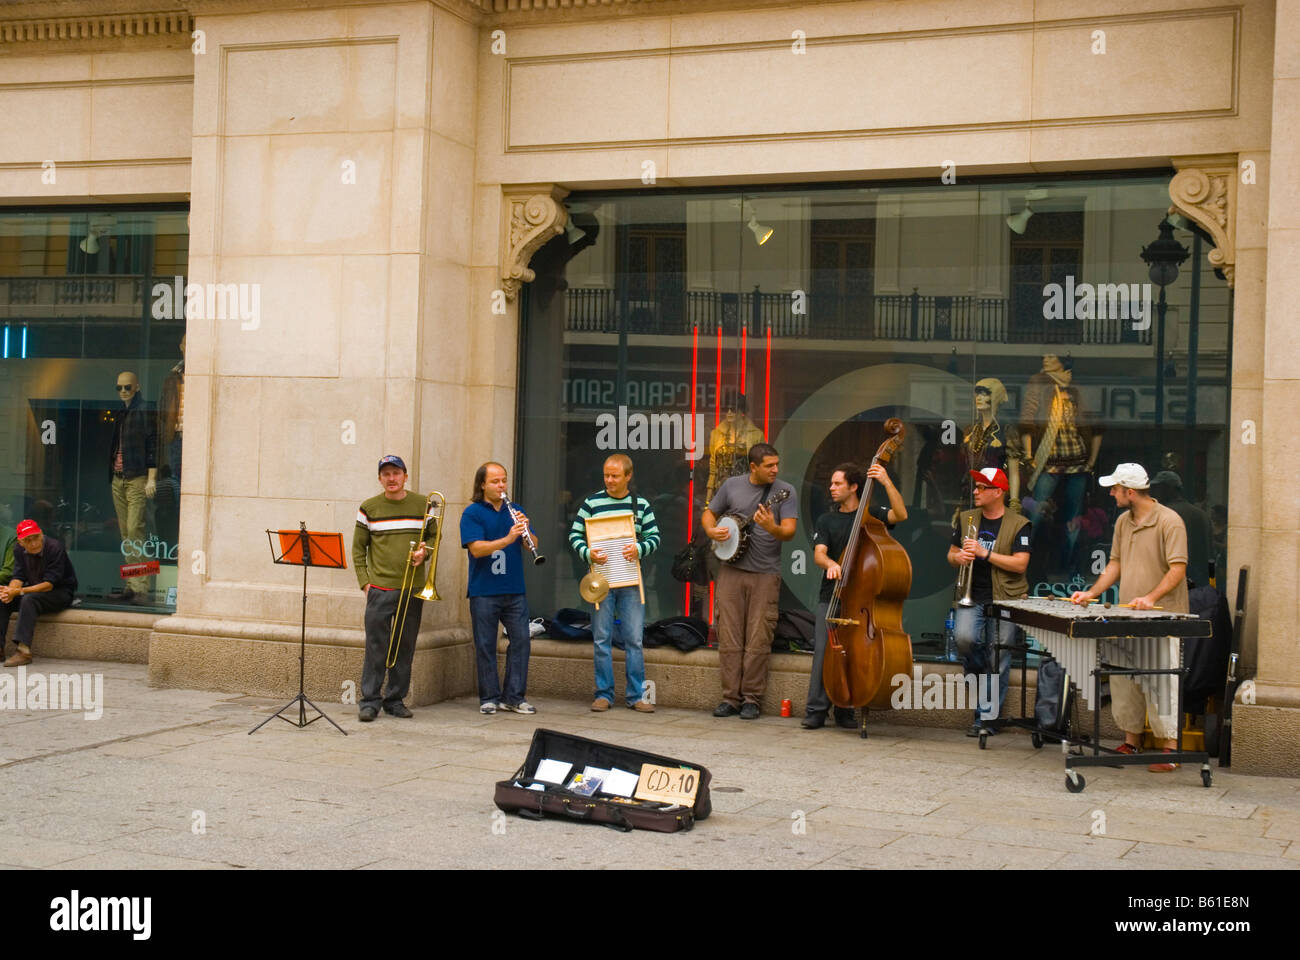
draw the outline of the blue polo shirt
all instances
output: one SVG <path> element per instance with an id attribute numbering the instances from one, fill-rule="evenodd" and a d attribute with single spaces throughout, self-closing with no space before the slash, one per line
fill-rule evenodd
<path id="1" fill-rule="evenodd" d="M 525 593 L 521 537 L 505 548 L 485 557 L 477 558 L 469 554 L 469 572 L 466 597 L 493 596 Z M 485 501 L 470 503 L 462 513 L 460 524 L 462 546 L 468 550 L 468 545 L 475 541 L 495 541 L 507 536 L 514 525 L 509 512 L 503 507 L 498 511 Z M 522 506 L 516 503 L 515 507 L 526 514 Z"/>

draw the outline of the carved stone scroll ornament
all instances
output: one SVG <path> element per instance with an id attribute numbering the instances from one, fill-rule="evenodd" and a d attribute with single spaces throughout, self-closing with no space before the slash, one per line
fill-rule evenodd
<path id="1" fill-rule="evenodd" d="M 1168 186 L 1172 204 L 1170 211 L 1178 213 L 1201 226 L 1214 241 L 1214 249 L 1209 252 L 1209 260 L 1225 277 L 1229 287 L 1233 287 L 1235 270 L 1235 233 L 1237 166 L 1234 158 L 1175 158 L 1174 163 L 1178 170 Z"/>
<path id="2" fill-rule="evenodd" d="M 517 192 L 507 190 L 504 195 L 505 212 L 503 227 L 503 242 L 504 260 L 502 268 L 503 289 L 508 300 L 515 300 L 522 283 L 534 281 L 535 273 L 528 265 L 535 252 L 554 236 L 563 233 L 568 219 L 568 213 L 562 202 L 569 192 L 558 187 L 540 188 L 535 187 Z"/>

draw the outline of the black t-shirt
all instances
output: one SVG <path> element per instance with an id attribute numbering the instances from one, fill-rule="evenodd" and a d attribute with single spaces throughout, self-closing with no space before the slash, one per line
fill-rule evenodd
<path id="1" fill-rule="evenodd" d="M 846 512 L 836 509 L 822 515 L 816 522 L 813 539 L 814 549 L 819 545 L 825 545 L 829 558 L 839 563 L 848 543 L 856 516 L 856 511 Z M 837 581 L 826 577 L 824 573 L 819 596 L 819 602 L 830 602 Z M 869 506 L 868 510 L 872 515 L 888 526 L 888 518 L 889 506 Z"/>
<path id="2" fill-rule="evenodd" d="M 993 600 L 991 565 L 985 558 L 977 557 L 974 562 L 971 596 L 974 601 L 987 603 Z M 977 537 L 982 547 L 992 550 L 996 543 L 1003 520 L 1008 515 L 1004 513 L 1002 517 L 990 519 L 980 515 L 978 533 Z M 1011 546 L 1011 553 L 1030 552 L 1030 539 L 1032 524 L 1027 523 L 1016 536 Z M 958 531 L 957 522 L 953 524 L 950 543 L 960 549 L 965 538 L 965 531 Z"/>

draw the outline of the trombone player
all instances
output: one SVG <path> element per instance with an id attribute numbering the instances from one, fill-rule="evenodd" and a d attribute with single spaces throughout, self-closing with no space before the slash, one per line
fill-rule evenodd
<path id="1" fill-rule="evenodd" d="M 353 566 L 366 599 L 364 623 L 366 639 L 358 717 L 363 723 L 375 720 L 381 707 L 389 715 L 409 719 L 413 714 L 403 702 L 409 690 L 414 649 L 421 619 L 423 599 L 403 587 L 420 583 L 424 575 L 423 566 L 429 552 L 423 536 L 427 517 L 427 498 L 406 490 L 407 469 L 401 457 L 388 454 L 379 461 L 378 478 L 383 491 L 360 504 L 352 544 Z M 390 666 L 389 650 L 396 640 L 396 655 Z M 394 622 L 400 606 L 404 608 L 401 624 Z"/>
<path id="2" fill-rule="evenodd" d="M 1000 600 L 1023 598 L 1029 594 L 1025 572 L 1029 563 L 1031 524 L 1022 514 L 1006 509 L 1009 481 L 1001 469 L 988 467 L 969 473 L 974 486 L 974 509 L 961 511 L 954 521 L 947 558 L 949 564 L 963 569 L 957 581 L 962 591 L 956 607 L 954 634 L 966 671 L 979 677 L 997 666 L 1000 675 L 997 708 L 985 717 L 976 707 L 974 722 L 967 735 L 973 737 L 997 732 L 995 721 L 1000 713 L 1008 688 L 1012 657 L 1009 651 L 995 649 L 998 643 L 1011 643 L 1015 635 L 1014 624 L 986 614 L 986 605 Z"/>

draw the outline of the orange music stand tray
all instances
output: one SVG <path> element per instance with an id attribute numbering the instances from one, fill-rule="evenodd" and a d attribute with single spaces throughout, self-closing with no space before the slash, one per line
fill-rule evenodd
<path id="1" fill-rule="evenodd" d="M 303 567 L 302 615 L 300 641 L 300 687 L 298 695 L 283 707 L 248 731 L 250 736 L 271 720 L 277 717 L 300 729 L 323 717 L 346 737 L 346 732 L 305 696 L 305 625 L 307 594 L 307 568 L 312 567 L 346 569 L 342 533 L 311 532 L 306 529 L 305 522 L 300 522 L 299 530 L 266 530 L 274 564 L 299 565 Z M 282 714 L 296 703 L 298 706 L 298 720 L 292 720 Z M 306 706 L 315 710 L 317 715 L 307 720 Z M 278 538 L 279 551 L 277 556 L 277 545 L 273 536 Z"/>

